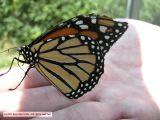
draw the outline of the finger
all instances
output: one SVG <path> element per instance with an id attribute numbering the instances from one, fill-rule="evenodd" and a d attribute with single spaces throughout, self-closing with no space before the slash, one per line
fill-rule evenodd
<path id="1" fill-rule="evenodd" d="M 18 90 L 13 91 L 9 92 L 2 92 L 0 95 L 0 111 L 38 111 L 45 110 L 43 111 L 50 110 L 51 110 L 50 106 L 55 107 L 56 110 L 58 108 L 57 105 L 59 103 L 63 105 L 64 102 L 60 100 L 62 100 L 62 98 L 65 102 L 69 101 L 69 100 L 61 95 L 55 88 L 49 86 L 47 87 L 42 87 L 30 89 L 26 89 L 22 91 Z"/>
<path id="2" fill-rule="evenodd" d="M 56 120 L 114 120 L 119 119 L 120 115 L 119 111 L 116 111 L 118 110 L 112 108 L 106 104 L 105 104 L 98 102 L 82 102 L 84 103 L 79 103 L 66 108 L 55 112 L 53 112 L 53 118 Z"/>
<path id="3" fill-rule="evenodd" d="M 9 92 L 1 92 L 0 95 L 0 111 L 54 111 L 62 109 L 68 106 L 72 105 L 76 103 L 81 102 L 92 100 L 93 100 L 93 95 L 91 94 L 87 94 L 83 96 L 84 97 L 77 100 L 67 98 L 53 87 L 51 86 L 47 86 L 45 87 L 33 88 L 31 89 L 17 90 Z"/>

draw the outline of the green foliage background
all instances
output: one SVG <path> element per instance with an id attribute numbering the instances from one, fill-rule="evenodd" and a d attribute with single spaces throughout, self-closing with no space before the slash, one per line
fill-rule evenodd
<path id="1" fill-rule="evenodd" d="M 10 47 L 16 46 L 20 46 L 26 44 L 28 44 L 42 33 L 46 31 L 49 27 L 50 28 L 63 21 L 80 14 L 86 14 L 91 13 L 104 14 L 110 16 L 114 18 L 122 18 L 126 17 L 127 4 L 127 0 L 0 0 L 0 51 L 2 51 L 2 49 L 6 49 Z M 159 14 L 160 6 L 160 0 L 142 0 L 142 4 L 140 14 L 140 19 L 146 21 L 156 24 L 160 25 L 160 12 Z"/>
<path id="2" fill-rule="evenodd" d="M 160 26 L 160 0 L 142 0 L 142 2 L 140 14 L 140 19 L 146 21 Z"/>
<path id="3" fill-rule="evenodd" d="M 49 28 L 56 25 L 56 24 L 68 19 L 79 14 L 95 13 L 99 13 L 98 6 L 98 0 L 83 0 L 79 1 L 75 0 L 0 0 L 0 29 L 0 39 L 2 40 L 6 40 L 6 38 L 13 42 L 14 43 L 22 44 L 26 44 L 35 39 L 36 37 Z"/>

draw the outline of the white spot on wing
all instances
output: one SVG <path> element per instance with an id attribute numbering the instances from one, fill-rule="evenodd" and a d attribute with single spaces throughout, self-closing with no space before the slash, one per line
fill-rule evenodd
<path id="1" fill-rule="evenodd" d="M 75 97 L 78 97 L 78 95 L 75 95 Z"/>
<path id="2" fill-rule="evenodd" d="M 127 26 L 124 26 L 124 28 L 127 28 Z"/>
<path id="3" fill-rule="evenodd" d="M 60 23 L 59 26 L 65 25 L 64 24 L 64 23 Z"/>
<path id="4" fill-rule="evenodd" d="M 111 40 L 111 42 L 114 42 L 114 40 Z"/>
<path id="5" fill-rule="evenodd" d="M 78 88 L 77 93 L 80 93 L 81 89 L 79 89 Z"/>
<path id="6" fill-rule="evenodd" d="M 93 44 L 95 44 L 95 42 L 93 41 L 90 42 Z"/>
<path id="7" fill-rule="evenodd" d="M 93 45 L 90 47 L 93 49 L 96 47 Z"/>
<path id="8" fill-rule="evenodd" d="M 97 50 L 99 50 L 99 46 L 97 46 Z"/>
<path id="9" fill-rule="evenodd" d="M 103 37 L 106 39 L 109 39 L 111 37 L 107 35 Z"/>
<path id="10" fill-rule="evenodd" d="M 36 52 L 34 55 L 34 57 L 37 57 L 38 56 Z"/>
<path id="11" fill-rule="evenodd" d="M 119 33 L 119 30 L 117 29 L 114 31 L 117 33 Z"/>
<path id="12" fill-rule="evenodd" d="M 102 46 L 99 48 L 102 50 L 105 48 Z"/>
<path id="13" fill-rule="evenodd" d="M 93 85 L 97 84 L 95 83 L 97 82 L 93 82 Z"/>
<path id="14" fill-rule="evenodd" d="M 84 92 L 82 90 L 80 94 L 84 94 Z"/>
<path id="15" fill-rule="evenodd" d="M 88 88 L 84 88 L 84 91 L 88 90 L 86 89 Z"/>
<path id="16" fill-rule="evenodd" d="M 70 94 L 66 94 L 66 96 L 70 96 Z"/>
<path id="17" fill-rule="evenodd" d="M 84 42 L 84 44 L 88 44 L 88 42 Z"/>
<path id="18" fill-rule="evenodd" d="M 74 93 L 76 92 L 72 92 L 72 96 Z"/>
<path id="19" fill-rule="evenodd" d="M 79 25 L 77 24 L 83 24 L 83 21 L 81 19 L 79 22 L 78 20 L 75 24 Z"/>
<path id="20" fill-rule="evenodd" d="M 99 43 L 102 44 L 103 42 L 103 40 L 100 40 Z"/>
<path id="21" fill-rule="evenodd" d="M 108 50 L 104 50 L 104 53 L 108 52 L 106 51 Z"/>
<path id="22" fill-rule="evenodd" d="M 93 88 L 91 87 L 93 86 L 89 86 L 89 89 Z"/>
<path id="23" fill-rule="evenodd" d="M 65 40 L 65 37 L 61 37 L 62 40 Z"/>
<path id="24" fill-rule="evenodd" d="M 117 25 L 121 27 L 122 25 L 122 23 L 117 23 L 119 24 Z"/>
<path id="25" fill-rule="evenodd" d="M 53 39 L 47 39 L 47 41 L 51 41 Z"/>
<path id="26" fill-rule="evenodd" d="M 88 86 L 90 84 L 86 83 L 85 86 Z"/>
<path id="27" fill-rule="evenodd" d="M 66 26 L 69 28 L 70 26 L 70 24 Z"/>
<path id="28" fill-rule="evenodd" d="M 96 71 L 99 72 L 99 68 L 98 67 Z"/>
<path id="29" fill-rule="evenodd" d="M 88 40 L 91 40 L 90 36 L 89 38 L 88 36 Z"/>
<path id="30" fill-rule="evenodd" d="M 107 28 L 108 27 L 102 26 L 100 26 L 100 31 L 104 33 L 106 32 Z"/>
<path id="31" fill-rule="evenodd" d="M 80 39 L 85 40 L 85 37 L 83 36 L 80 37 L 82 38 Z"/>
<path id="32" fill-rule="evenodd" d="M 80 25 L 80 28 L 83 29 L 88 29 L 88 26 L 86 25 Z"/>
<path id="33" fill-rule="evenodd" d="M 109 46 L 108 42 L 107 44 L 106 42 L 106 46 Z"/>
<path id="34" fill-rule="evenodd" d="M 71 37 L 75 37 L 75 35 L 68 35 Z"/>
<path id="35" fill-rule="evenodd" d="M 96 24 L 96 19 L 91 19 L 91 22 L 95 24 Z"/>

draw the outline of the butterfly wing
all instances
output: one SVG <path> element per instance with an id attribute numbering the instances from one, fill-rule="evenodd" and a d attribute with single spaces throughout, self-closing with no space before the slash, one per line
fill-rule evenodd
<path id="1" fill-rule="evenodd" d="M 93 14 L 87 15 L 80 15 L 60 24 L 49 31 L 43 34 L 30 44 L 28 45 L 33 53 L 37 51 L 38 55 L 39 55 L 35 65 L 36 69 L 44 76 L 58 89 L 66 96 L 69 98 L 78 98 L 88 91 L 90 91 L 97 83 L 99 79 L 103 72 L 104 64 L 104 56 L 109 50 L 112 45 L 121 37 L 128 27 L 127 22 L 119 22 L 112 19 L 106 16 L 100 16 Z"/>
<path id="2" fill-rule="evenodd" d="M 104 59 L 99 46 L 97 42 L 91 38 L 89 37 L 78 35 L 74 36 L 72 35 L 70 36 L 65 36 L 64 38 L 50 39 L 44 42 L 39 46 L 39 44 L 35 44 L 38 46 L 36 50 L 39 50 L 39 60 L 35 65 L 36 69 L 51 82 L 52 86 L 53 85 L 59 90 L 66 96 L 69 98 L 77 98 L 81 96 L 88 91 L 90 91 L 97 83 L 99 79 L 103 72 L 104 64 Z M 35 45 L 34 48 L 36 48 Z"/>
<path id="3" fill-rule="evenodd" d="M 111 46 L 121 37 L 128 27 L 127 23 L 125 22 L 120 22 L 116 21 L 111 18 L 107 16 L 99 16 L 94 14 L 91 14 L 87 15 L 80 15 L 62 23 L 58 25 L 49 31 L 45 33 L 39 37 L 28 46 L 31 46 L 38 43 L 42 41 L 46 41 L 48 39 L 54 39 L 65 36 L 70 35 L 80 35 L 87 36 L 98 42 L 101 50 L 104 55 L 108 52 Z"/>

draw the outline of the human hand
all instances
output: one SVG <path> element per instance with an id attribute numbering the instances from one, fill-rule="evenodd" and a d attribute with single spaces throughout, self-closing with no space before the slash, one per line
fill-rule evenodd
<path id="1" fill-rule="evenodd" d="M 10 73 L 0 78 L 0 111 L 53 111 L 53 119 L 58 120 L 117 120 L 121 119 L 134 120 L 160 120 L 160 97 L 157 92 L 160 91 L 158 80 L 160 80 L 160 76 L 158 74 L 158 66 L 160 66 L 159 60 L 160 62 L 158 51 L 160 51 L 159 43 L 160 35 L 160 28 L 150 24 L 138 21 L 132 20 L 127 20 L 129 27 L 125 34 L 123 35 L 105 56 L 105 71 L 98 83 L 92 91 L 87 93 L 79 99 L 75 100 L 70 100 L 64 96 L 52 86 L 51 86 L 49 82 L 34 69 L 31 69 L 28 76 L 23 82 L 23 83 L 17 90 L 13 91 L 8 91 L 8 88 L 14 88 L 22 77 L 17 69 L 12 70 L 14 74 Z M 32 118 L 35 120 L 38 118 Z"/>

